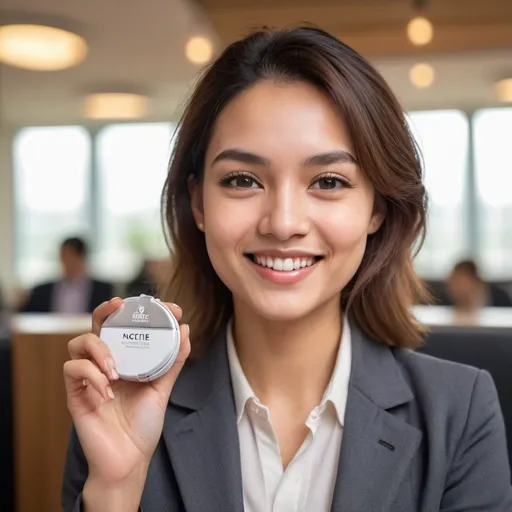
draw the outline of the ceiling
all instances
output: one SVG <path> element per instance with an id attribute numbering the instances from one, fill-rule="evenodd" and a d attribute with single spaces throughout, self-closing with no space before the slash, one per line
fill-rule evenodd
<path id="1" fill-rule="evenodd" d="M 217 35 L 195 5 L 185 0 L 84 0 L 1 0 L 1 9 L 32 12 L 40 14 L 56 15 L 70 21 L 71 26 L 78 25 L 89 44 L 89 54 L 86 60 L 76 67 L 56 72 L 33 72 L 6 66 L 0 66 L 0 85 L 1 115 L 4 123 L 19 124 L 34 123 L 39 124 L 76 122 L 82 119 L 82 98 L 86 92 L 118 85 L 132 89 L 140 89 L 150 95 L 150 117 L 156 119 L 167 119 L 174 115 L 178 104 L 183 101 L 190 83 L 199 68 L 185 60 L 184 49 L 188 38 L 197 35 L 204 35 L 218 42 Z"/>
<path id="2" fill-rule="evenodd" d="M 436 29 L 434 41 L 425 51 L 410 46 L 405 37 L 404 27 L 413 12 L 407 0 L 245 0 L 149 0 L 89 0 L 82 2 L 63 0 L 2 0 L 2 10 L 12 10 L 59 16 L 69 20 L 70 27 L 77 25 L 90 44 L 90 53 L 83 63 L 73 68 L 57 72 L 31 72 L 0 65 L 0 118 L 4 125 L 82 123 L 82 99 L 86 92 L 116 84 L 147 92 L 150 98 L 150 120 L 175 118 L 199 69 L 184 58 L 184 47 L 188 37 L 201 34 L 212 39 L 218 52 L 227 43 L 259 25 L 286 26 L 303 21 L 312 22 L 329 30 L 370 58 L 388 80 L 406 108 L 444 108 L 448 106 L 471 109 L 477 106 L 495 104 L 491 86 L 498 77 L 512 74 L 512 0 L 431 0 L 427 12 Z M 430 89 L 416 90 L 408 81 L 409 67 L 419 61 L 431 62 L 436 70 L 436 81 Z"/>

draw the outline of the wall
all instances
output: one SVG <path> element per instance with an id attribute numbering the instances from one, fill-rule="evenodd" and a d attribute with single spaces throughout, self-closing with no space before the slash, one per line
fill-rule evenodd
<path id="1" fill-rule="evenodd" d="M 14 130 L 9 127 L 4 125 L 0 125 L 0 287 L 3 293 L 6 298 L 11 298 L 14 291 L 15 284 L 14 267 L 14 211 L 12 157 L 12 143 Z"/>

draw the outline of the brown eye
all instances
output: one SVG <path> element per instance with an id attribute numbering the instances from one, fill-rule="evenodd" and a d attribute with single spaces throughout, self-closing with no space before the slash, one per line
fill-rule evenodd
<path id="1" fill-rule="evenodd" d="M 251 188 L 256 185 L 257 186 L 255 180 L 247 176 L 246 176 L 241 175 L 231 179 L 230 182 L 231 186 L 233 186 L 237 188 Z"/>
<path id="2" fill-rule="evenodd" d="M 225 187 L 237 189 L 245 189 L 260 188 L 260 184 L 255 178 L 248 174 L 240 173 L 233 173 L 224 177 L 220 182 L 221 185 Z"/>
<path id="3" fill-rule="evenodd" d="M 320 177 L 311 187 L 323 190 L 335 190 L 343 188 L 345 184 L 342 180 L 336 177 Z"/>

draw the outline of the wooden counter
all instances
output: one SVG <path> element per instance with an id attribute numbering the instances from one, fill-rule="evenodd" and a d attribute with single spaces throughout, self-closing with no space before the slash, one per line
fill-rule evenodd
<path id="1" fill-rule="evenodd" d="M 12 339 L 13 409 L 14 456 L 15 470 L 15 495 L 17 512 L 56 512 L 61 510 L 60 497 L 63 469 L 71 422 L 67 409 L 63 376 L 63 364 L 68 359 L 67 344 L 74 337 L 90 330 L 91 321 L 89 316 L 69 317 L 54 315 L 18 315 L 13 318 L 11 323 Z"/>

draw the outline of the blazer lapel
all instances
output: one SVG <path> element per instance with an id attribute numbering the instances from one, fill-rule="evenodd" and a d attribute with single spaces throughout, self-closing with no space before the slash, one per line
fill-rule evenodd
<path id="1" fill-rule="evenodd" d="M 388 411 L 413 400 L 413 395 L 401 372 L 390 349 L 367 338 L 355 325 L 352 329 L 353 351 L 352 370 L 337 479 L 333 497 L 332 512 L 385 512 L 392 509 L 392 503 L 412 459 L 419 446 L 422 435 L 420 431 Z"/>
<path id="2" fill-rule="evenodd" d="M 240 455 L 235 406 L 233 396 L 228 363 L 224 329 L 221 334 L 215 339 L 209 349 L 198 362 L 184 368 L 174 387 L 167 412 L 163 438 L 169 452 L 173 468 L 185 507 L 187 512 L 205 512 L 215 510 L 226 512 L 243 512 L 243 498 Z"/>

